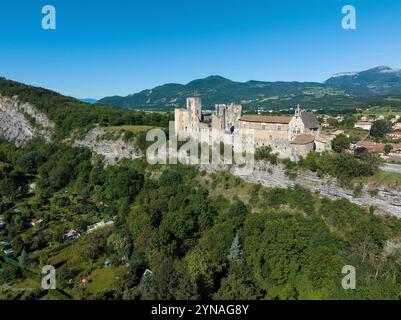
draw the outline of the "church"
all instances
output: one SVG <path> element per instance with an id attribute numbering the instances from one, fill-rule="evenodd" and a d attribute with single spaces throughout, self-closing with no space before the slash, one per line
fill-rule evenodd
<path id="1" fill-rule="evenodd" d="M 305 157 L 310 152 L 323 152 L 331 149 L 331 141 L 334 137 L 323 134 L 314 113 L 301 110 L 298 104 L 293 116 L 242 115 L 242 106 L 234 104 L 216 104 L 214 113 L 210 114 L 202 114 L 201 98 L 196 97 L 192 98 L 187 98 L 187 108 L 183 109 L 175 109 L 175 131 L 176 135 L 182 134 L 193 135 L 204 132 L 205 133 L 213 129 L 222 134 L 228 136 L 239 135 L 245 144 L 249 130 L 253 131 L 255 149 L 270 146 L 272 151 L 278 154 L 280 158 L 289 158 L 294 161 L 298 161 L 300 156 Z"/>

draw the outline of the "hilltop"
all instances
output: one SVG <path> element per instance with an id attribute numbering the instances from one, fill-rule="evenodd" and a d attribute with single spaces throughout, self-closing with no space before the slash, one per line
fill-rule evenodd
<path id="1" fill-rule="evenodd" d="M 252 109 L 258 107 L 262 107 L 276 110 L 289 108 L 299 103 L 313 109 L 334 110 L 339 110 L 380 105 L 401 104 L 401 100 L 397 102 L 389 98 L 393 95 L 401 96 L 401 71 L 387 67 L 378 67 L 362 72 L 349 72 L 335 75 L 323 83 L 313 82 L 287 82 L 281 81 L 271 82 L 251 80 L 246 82 L 238 82 L 216 75 L 192 81 L 186 84 L 169 83 L 126 96 L 112 96 L 101 99 L 96 103 L 112 105 L 124 108 L 168 110 L 184 105 L 186 97 L 196 95 L 201 97 L 205 107 L 212 108 L 216 103 L 229 102 L 241 103 L 245 109 Z"/>

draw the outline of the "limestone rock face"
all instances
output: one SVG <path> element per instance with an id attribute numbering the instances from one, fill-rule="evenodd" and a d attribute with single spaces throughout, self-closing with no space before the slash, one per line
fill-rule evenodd
<path id="1" fill-rule="evenodd" d="M 374 206 L 376 214 L 389 214 L 401 218 L 401 186 L 395 187 L 391 191 L 383 187 L 378 188 L 376 195 L 371 195 L 368 187 L 364 186 L 360 192 L 360 195 L 355 195 L 354 191 L 341 186 L 339 182 L 334 177 L 319 177 L 314 173 L 305 171 L 298 173 L 297 179 L 292 180 L 285 175 L 285 171 L 282 165 L 273 165 L 261 162 L 255 165 L 255 169 L 252 174 L 246 175 L 239 174 L 237 168 L 234 167 L 230 170 L 232 174 L 252 183 L 259 183 L 266 187 L 276 187 L 283 188 L 292 187 L 299 185 L 313 192 L 317 192 L 322 196 L 332 199 L 338 199 L 345 198 L 358 205 L 363 207 Z"/>
<path id="2" fill-rule="evenodd" d="M 6 140 L 14 142 L 17 147 L 22 146 L 27 141 L 35 137 L 41 137 L 46 141 L 50 141 L 51 135 L 54 129 L 54 125 L 48 118 L 46 114 L 42 113 L 29 103 L 21 103 L 16 96 L 11 98 L 0 96 L 0 135 L 4 137 Z"/>
<path id="3" fill-rule="evenodd" d="M 106 139 L 102 139 L 102 135 L 106 133 L 103 129 L 97 127 L 89 131 L 86 136 L 82 139 L 75 140 L 72 145 L 78 147 L 85 147 L 90 149 L 93 153 L 104 156 L 104 160 L 106 164 L 111 165 L 115 164 L 122 159 L 126 158 L 129 159 L 135 159 L 143 157 L 142 151 L 140 151 L 131 143 L 124 142 L 121 137 L 112 140 Z"/>

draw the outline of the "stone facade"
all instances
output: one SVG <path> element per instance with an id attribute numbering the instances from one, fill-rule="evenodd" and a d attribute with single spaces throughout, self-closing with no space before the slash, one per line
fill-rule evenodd
<path id="1" fill-rule="evenodd" d="M 212 115 L 212 128 L 220 131 L 224 131 L 228 133 L 234 133 L 235 128 L 239 128 L 239 120 L 241 116 L 242 110 L 242 106 L 240 105 L 231 104 L 227 105 L 223 104 L 218 104 L 215 106 L 215 110 Z"/>
<path id="2" fill-rule="evenodd" d="M 293 116 L 272 116 L 250 115 L 242 115 L 242 106 L 233 104 L 217 104 L 213 113 L 211 123 L 203 122 L 200 98 L 187 98 L 187 109 L 175 109 L 175 123 L 176 135 L 184 133 L 188 135 L 213 130 L 214 134 L 219 134 L 227 139 L 224 141 L 234 141 L 233 137 L 238 134 L 243 145 L 249 138 L 247 134 L 251 129 L 253 133 L 255 148 L 268 146 L 282 158 L 289 158 L 293 160 L 298 160 L 300 156 L 305 157 L 310 151 L 322 152 L 330 150 L 331 139 L 320 132 L 320 128 L 314 113 L 302 111 L 298 106 Z"/>

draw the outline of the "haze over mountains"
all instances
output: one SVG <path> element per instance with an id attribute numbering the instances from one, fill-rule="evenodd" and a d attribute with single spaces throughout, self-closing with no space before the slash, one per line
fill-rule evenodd
<path id="1" fill-rule="evenodd" d="M 389 99 L 389 96 L 401 96 L 401 70 L 384 66 L 381 66 L 360 72 L 348 72 L 334 75 L 323 83 L 313 82 L 272 82 L 258 81 L 236 82 L 216 75 L 192 81 L 185 85 L 173 83 L 163 85 L 124 97 L 118 96 L 105 97 L 96 103 L 116 106 L 124 108 L 155 109 L 163 110 L 183 106 L 186 97 L 195 95 L 201 96 L 205 107 L 212 108 L 214 104 L 233 102 L 242 104 L 245 109 L 260 107 L 275 109 L 287 108 L 299 103 L 306 105 L 311 108 L 323 108 L 343 109 L 367 106 L 373 104 L 378 105 L 401 104 L 401 100 Z"/>
<path id="2" fill-rule="evenodd" d="M 92 104 L 96 103 L 98 101 L 97 99 L 89 98 L 84 98 L 79 100 L 86 103 Z"/>

